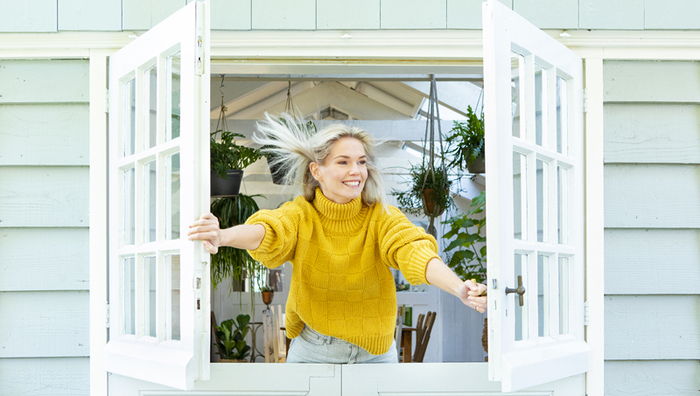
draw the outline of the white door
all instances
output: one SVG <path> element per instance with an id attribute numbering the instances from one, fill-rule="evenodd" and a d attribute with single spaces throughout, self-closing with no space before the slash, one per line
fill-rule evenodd
<path id="1" fill-rule="evenodd" d="M 489 379 L 501 382 L 503 391 L 509 392 L 587 372 L 590 347 L 584 342 L 583 323 L 584 249 L 582 60 L 570 50 L 497 1 L 489 0 L 484 6 L 484 66 L 487 182 L 486 187 L 489 300 Z"/>
<path id="2" fill-rule="evenodd" d="M 182 389 L 193 389 L 195 380 L 206 380 L 209 376 L 209 256 L 200 244 L 187 241 L 188 224 L 209 210 L 209 53 L 208 3 L 195 1 L 191 3 L 110 57 L 109 90 L 109 296 L 110 318 L 109 341 L 105 349 L 105 367 L 108 372 Z"/>

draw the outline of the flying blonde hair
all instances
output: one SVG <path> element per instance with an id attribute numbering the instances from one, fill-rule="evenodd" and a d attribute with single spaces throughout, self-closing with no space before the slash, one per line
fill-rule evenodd
<path id="1" fill-rule="evenodd" d="M 300 190 L 305 199 L 311 203 L 314 199 L 316 187 L 320 186 L 319 182 L 312 176 L 309 165 L 313 162 L 323 165 L 334 143 L 344 138 L 352 138 L 358 140 L 363 146 L 367 159 L 366 165 L 368 173 L 364 188 L 361 194 L 363 203 L 367 205 L 380 204 L 386 208 L 386 197 L 383 180 L 376 163 L 376 141 L 370 134 L 360 128 L 339 124 L 333 124 L 315 133 L 312 125 L 301 117 L 284 113 L 276 118 L 265 112 L 265 118 L 257 123 L 257 129 L 253 135 L 253 141 L 263 146 L 262 151 L 266 154 L 273 154 L 270 166 L 280 165 L 280 168 L 286 170 L 284 177 L 285 183 Z"/>

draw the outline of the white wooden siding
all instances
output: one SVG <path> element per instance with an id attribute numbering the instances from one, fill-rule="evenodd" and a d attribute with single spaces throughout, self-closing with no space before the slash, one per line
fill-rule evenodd
<path id="1" fill-rule="evenodd" d="M 528 1 L 516 1 L 513 2 L 513 10 L 541 29 L 574 29 L 578 27 L 578 16 L 579 0 L 550 0 Z"/>
<path id="2" fill-rule="evenodd" d="M 648 29 L 700 29 L 700 18 L 696 17 L 700 14 L 700 3 L 695 0 L 645 0 L 645 27 Z"/>
<path id="3" fill-rule="evenodd" d="M 614 164 L 605 166 L 605 228 L 700 228 L 700 167 L 696 165 L 651 165 Z"/>
<path id="4" fill-rule="evenodd" d="M 211 22 L 212 30 L 250 30 L 251 26 L 252 4 L 251 0 L 211 0 Z"/>
<path id="5" fill-rule="evenodd" d="M 700 233 L 700 229 L 607 229 L 605 233 L 605 293 L 609 295 L 662 294 L 700 294 Z"/>
<path id="6" fill-rule="evenodd" d="M 9 61 L 0 59 L 0 86 L 3 90 L 0 94 L 0 104 L 21 103 L 86 103 L 88 99 L 88 62 L 80 60 L 65 60 L 61 61 L 39 60 L 32 61 L 16 60 Z M 26 4 L 23 2 L 12 2 L 8 4 Z"/>
<path id="7" fill-rule="evenodd" d="M 122 25 L 124 30 L 147 30 L 154 26 L 178 10 L 186 5 L 189 2 L 185 0 L 122 0 L 123 14 Z"/>
<path id="8" fill-rule="evenodd" d="M 447 15 L 446 0 L 381 0 L 381 29 L 445 29 L 447 26 Z"/>
<path id="9" fill-rule="evenodd" d="M 0 359 L 0 396 L 43 396 L 47 395 L 56 396 L 89 396 L 89 357 L 82 358 L 54 358 L 36 359 L 32 358 L 18 359 Z"/>
<path id="10" fill-rule="evenodd" d="M 89 357 L 89 339 L 88 335 L 89 325 L 88 292 L 41 291 L 39 292 L 0 292 L 0 316 L 3 324 L 0 328 L 0 358 L 53 357 Z"/>
<path id="11" fill-rule="evenodd" d="M 616 381 L 606 381 L 605 396 L 654 396 L 663 395 L 686 396 L 697 396 L 700 385 L 700 361 L 675 361 L 671 363 L 655 361 L 610 361 L 605 364 L 605 377 Z"/>
<path id="12" fill-rule="evenodd" d="M 326 0 L 324 1 L 317 1 L 317 27 L 319 30 L 326 29 L 380 29 L 380 0 L 359 0 L 355 1 L 337 0 Z"/>
<path id="13" fill-rule="evenodd" d="M 700 295 L 634 295 L 632 296 L 607 296 L 605 302 L 605 354 L 606 360 L 625 360 L 700 359 L 700 335 L 697 318 L 700 307 Z M 666 286 L 660 284 L 656 287 L 662 288 Z"/>
<path id="14" fill-rule="evenodd" d="M 604 72 L 604 99 L 605 103 L 616 102 L 642 102 L 661 103 L 665 102 L 678 103 L 700 103 L 700 62 L 676 61 L 648 61 L 644 62 L 630 61 L 606 61 Z"/>
<path id="15" fill-rule="evenodd" d="M 644 29 L 645 17 L 645 0 L 579 0 L 579 15 L 578 28 L 583 29 Z"/>
<path id="16" fill-rule="evenodd" d="M 482 29 L 482 8 L 483 0 L 447 0 L 447 29 Z M 513 4 L 513 0 L 498 0 L 503 4 L 512 9 Z"/>
<path id="17" fill-rule="evenodd" d="M 58 30 L 67 31 L 118 31 L 122 29 L 122 0 L 103 0 L 99 1 L 89 0 L 62 0 L 57 2 L 58 14 Z"/>
<path id="18" fill-rule="evenodd" d="M 76 290 L 88 290 L 88 251 L 89 247 L 88 228 L 2 228 L 0 232 L 0 285 L 0 291 Z"/>
<path id="19" fill-rule="evenodd" d="M 57 31 L 57 0 L 35 0 L 31 1 L 2 1 L 2 11 L 0 14 L 0 32 L 53 32 Z"/>
<path id="20" fill-rule="evenodd" d="M 312 30 L 316 29 L 316 0 L 298 0 L 294 1 L 280 0 L 252 0 L 252 28 L 256 30 Z"/>
<path id="21" fill-rule="evenodd" d="M 88 104 L 23 104 L 0 106 L 0 165 L 88 165 L 88 115 L 89 108 Z"/>
<path id="22" fill-rule="evenodd" d="M 690 104 L 610 103 L 604 106 L 605 118 L 605 139 L 604 154 L 606 163 L 655 163 L 700 164 L 700 105 Z"/>

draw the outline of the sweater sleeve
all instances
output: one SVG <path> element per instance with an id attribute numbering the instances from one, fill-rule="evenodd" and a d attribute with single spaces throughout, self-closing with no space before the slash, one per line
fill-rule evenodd
<path id="1" fill-rule="evenodd" d="M 275 268 L 292 259 L 294 255 L 296 247 L 298 226 L 301 213 L 300 208 L 293 203 L 288 203 L 275 210 L 261 210 L 252 215 L 246 222 L 246 224 L 259 224 L 264 226 L 265 230 L 265 235 L 259 247 L 254 250 L 247 250 L 255 260 L 259 261 L 268 268 Z"/>
<path id="2" fill-rule="evenodd" d="M 416 226 L 407 219 L 405 215 L 396 208 L 390 206 L 390 214 L 387 214 L 379 229 L 379 244 L 383 260 L 392 268 L 400 270 L 411 285 L 428 283 L 425 276 L 427 263 L 433 258 L 439 258 L 437 242 L 434 237 L 428 234 L 420 227 Z"/>

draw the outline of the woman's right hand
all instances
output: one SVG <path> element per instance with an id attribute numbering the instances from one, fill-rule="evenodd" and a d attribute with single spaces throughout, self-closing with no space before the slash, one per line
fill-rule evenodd
<path id="1" fill-rule="evenodd" d="M 211 254 L 216 254 L 221 243 L 222 237 L 221 229 L 219 227 L 219 221 L 213 214 L 208 213 L 201 216 L 201 218 L 190 225 L 190 229 L 188 233 L 189 240 L 193 241 L 196 240 L 202 240 L 204 248 Z"/>

